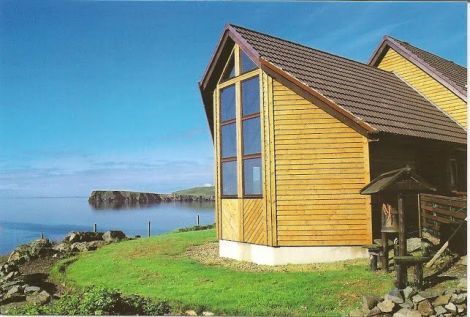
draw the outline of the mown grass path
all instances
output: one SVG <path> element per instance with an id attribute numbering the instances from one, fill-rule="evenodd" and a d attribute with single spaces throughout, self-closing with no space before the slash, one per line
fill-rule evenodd
<path id="1" fill-rule="evenodd" d="M 165 299 L 180 309 L 208 310 L 218 314 L 243 315 L 334 316 L 341 315 L 359 305 L 363 294 L 383 294 L 392 286 L 390 275 L 369 272 L 365 263 L 320 266 L 318 270 L 307 272 L 290 271 L 286 272 L 253 272 L 239 271 L 225 267 L 205 265 L 185 256 L 185 250 L 191 246 L 216 241 L 214 229 L 167 234 L 147 239 L 141 239 L 110 245 L 91 253 L 82 255 L 66 269 L 64 277 L 67 281 L 77 287 L 92 285 L 116 288 L 128 294 L 134 293 L 157 299 Z"/>

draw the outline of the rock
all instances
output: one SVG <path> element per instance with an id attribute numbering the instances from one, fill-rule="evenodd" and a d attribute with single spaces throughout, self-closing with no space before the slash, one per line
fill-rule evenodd
<path id="1" fill-rule="evenodd" d="M 458 294 L 453 294 L 451 298 L 451 301 L 455 304 L 461 304 L 465 303 L 467 298 L 467 294 L 465 293 L 462 293 Z"/>
<path id="2" fill-rule="evenodd" d="M 418 303 L 426 299 L 427 298 L 425 298 L 422 296 L 418 294 L 412 297 L 413 304 L 414 303 Z"/>
<path id="3" fill-rule="evenodd" d="M 5 296 L 7 298 L 9 298 L 16 294 L 23 294 L 23 287 L 20 285 L 14 285 L 8 290 Z"/>
<path id="4" fill-rule="evenodd" d="M 404 299 L 409 299 L 409 298 L 417 293 L 415 289 L 413 287 L 409 286 L 404 289 L 403 290 Z"/>
<path id="5" fill-rule="evenodd" d="M 22 281 L 20 280 L 13 280 L 2 284 L 0 284 L 0 288 L 3 290 L 7 290 L 11 288 L 13 286 L 22 284 Z"/>
<path id="6" fill-rule="evenodd" d="M 63 253 L 71 251 L 71 245 L 68 243 L 63 242 L 58 244 L 57 244 L 52 247 L 53 249 L 54 250 L 59 252 L 63 252 Z"/>
<path id="7" fill-rule="evenodd" d="M 443 314 L 447 312 L 447 310 L 442 306 L 436 306 L 434 307 L 435 313 L 438 316 Z"/>
<path id="8" fill-rule="evenodd" d="M 51 246 L 52 246 L 51 242 L 47 239 L 39 239 L 32 241 L 30 244 L 30 248 L 29 252 L 30 256 L 35 257 L 47 255 L 51 255 Z"/>
<path id="9" fill-rule="evenodd" d="M 186 310 L 185 313 L 185 315 L 190 316 L 197 316 L 197 315 L 196 311 L 192 310 Z"/>
<path id="10" fill-rule="evenodd" d="M 214 316 L 214 313 L 209 311 L 204 311 L 203 313 L 202 311 L 202 316 Z"/>
<path id="11" fill-rule="evenodd" d="M 349 313 L 349 317 L 364 317 L 364 313 L 363 311 L 359 309 L 354 309 L 356 310 L 353 310 Z"/>
<path id="12" fill-rule="evenodd" d="M 98 240 L 94 241 L 88 242 L 88 246 L 89 250 L 95 250 L 107 244 L 107 242 L 102 240 Z"/>
<path id="13" fill-rule="evenodd" d="M 28 294 L 26 297 L 26 301 L 31 304 L 39 305 L 43 305 L 49 302 L 51 298 L 50 294 L 44 290 L 38 293 Z"/>
<path id="14" fill-rule="evenodd" d="M 421 238 L 411 238 L 407 239 L 407 252 L 410 253 L 420 250 L 422 245 L 421 242 Z"/>
<path id="15" fill-rule="evenodd" d="M 7 262 L 12 263 L 17 263 L 21 264 L 29 260 L 30 257 L 29 252 L 29 245 L 25 244 L 18 246 L 15 250 L 11 252 L 8 258 Z"/>
<path id="16" fill-rule="evenodd" d="M 445 295 L 442 295 L 437 297 L 433 302 L 433 306 L 443 306 L 450 302 L 449 301 L 451 297 L 451 295 L 449 294 Z"/>
<path id="17" fill-rule="evenodd" d="M 11 272 L 10 272 L 2 278 L 2 281 L 7 281 L 11 280 L 20 274 L 19 273 L 18 271 L 13 271 Z"/>
<path id="18" fill-rule="evenodd" d="M 445 308 L 446 309 L 451 312 L 453 313 L 457 312 L 457 308 L 456 305 L 451 302 L 444 306 Z"/>
<path id="19" fill-rule="evenodd" d="M 459 283 L 457 287 L 465 289 L 467 289 L 467 279 L 465 278 L 461 278 L 459 281 Z"/>
<path id="20" fill-rule="evenodd" d="M 386 313 L 390 313 L 394 310 L 395 306 L 395 303 L 388 299 L 383 300 L 385 301 L 380 302 L 377 306 L 381 311 L 381 312 Z"/>
<path id="21" fill-rule="evenodd" d="M 111 242 L 115 242 L 120 241 L 126 238 L 126 235 L 121 231 L 108 231 L 104 233 L 102 237 L 104 241 Z"/>
<path id="22" fill-rule="evenodd" d="M 24 293 L 27 294 L 31 293 L 38 292 L 41 290 L 40 287 L 34 286 L 28 286 L 24 288 Z"/>
<path id="23" fill-rule="evenodd" d="M 362 297 L 363 309 L 366 311 L 368 311 L 375 307 L 379 302 L 380 300 L 381 299 L 375 296 L 366 295 Z"/>
<path id="24" fill-rule="evenodd" d="M 425 300 L 419 302 L 417 308 L 418 312 L 423 316 L 429 316 L 433 314 L 434 312 L 433 306 L 432 305 L 429 300 Z"/>
<path id="25" fill-rule="evenodd" d="M 404 302 L 404 300 L 400 290 L 396 288 L 393 288 L 385 297 L 385 299 L 388 299 L 393 302 L 397 304 L 405 303 Z"/>
<path id="26" fill-rule="evenodd" d="M 63 242 L 69 243 L 82 242 L 89 242 L 98 240 L 102 240 L 103 233 L 101 232 L 71 232 L 64 238 Z"/>
<path id="27" fill-rule="evenodd" d="M 440 294 L 440 292 L 433 290 L 428 290 L 426 291 L 422 291 L 417 294 L 426 299 L 430 299 L 430 300 L 439 296 Z"/>
<path id="28" fill-rule="evenodd" d="M 398 305 L 402 308 L 404 308 L 413 309 L 414 305 L 414 304 L 411 300 L 407 299 L 406 301 L 405 299 L 405 302 L 401 304 Z"/>
<path id="29" fill-rule="evenodd" d="M 461 304 L 463 305 L 456 305 L 457 309 L 458 314 L 459 313 L 462 313 L 466 311 L 466 304 Z"/>
<path id="30" fill-rule="evenodd" d="M 393 317 L 421 317 L 421 315 L 418 311 L 405 308 L 400 309 L 400 310 L 393 314 Z"/>
<path id="31" fill-rule="evenodd" d="M 458 262 L 459 265 L 463 265 L 466 266 L 467 264 L 466 257 L 468 256 L 464 255 L 466 256 L 462 256 Z"/>
<path id="32" fill-rule="evenodd" d="M 380 316 L 382 314 L 381 310 L 377 307 L 374 307 L 368 312 L 367 317 Z"/>

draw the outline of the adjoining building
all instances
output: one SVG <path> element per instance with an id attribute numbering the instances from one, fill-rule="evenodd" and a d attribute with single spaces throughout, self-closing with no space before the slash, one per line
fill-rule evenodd
<path id="1" fill-rule="evenodd" d="M 350 259 L 368 256 L 363 246 L 371 244 L 375 234 L 380 233 L 380 216 L 378 203 L 358 191 L 381 173 L 408 165 L 443 193 L 466 190 L 466 127 L 467 123 L 466 68 L 391 37 L 385 37 L 367 65 L 239 26 L 227 25 L 199 85 L 215 147 L 215 168 L 216 220 L 221 256 L 263 264 L 310 263 Z M 407 208 L 416 208 L 417 204 L 414 198 Z"/>

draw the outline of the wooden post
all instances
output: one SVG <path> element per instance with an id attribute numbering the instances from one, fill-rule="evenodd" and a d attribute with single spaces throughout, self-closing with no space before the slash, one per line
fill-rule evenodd
<path id="1" fill-rule="evenodd" d="M 373 270 L 373 272 L 377 271 L 377 254 L 375 253 L 373 253 L 369 255 L 370 257 L 370 268 L 372 272 Z"/>
<path id="2" fill-rule="evenodd" d="M 417 289 L 420 290 L 423 288 L 423 265 L 421 261 L 420 263 L 416 263 L 414 267 L 415 278 L 414 282 Z"/>
<path id="3" fill-rule="evenodd" d="M 200 217 L 198 213 L 197 216 L 197 224 L 196 224 L 199 228 L 200 224 Z"/>
<path id="4" fill-rule="evenodd" d="M 44 239 L 44 235 L 42 231 L 41 234 L 41 239 Z"/>
<path id="5" fill-rule="evenodd" d="M 151 223 L 152 222 L 148 221 L 148 237 L 150 237 L 151 233 Z"/>
<path id="6" fill-rule="evenodd" d="M 419 233 L 419 237 L 422 238 L 422 218 L 421 220 L 422 215 L 421 204 L 420 197 L 420 193 L 417 194 L 418 206 L 418 221 Z"/>
<path id="7" fill-rule="evenodd" d="M 407 252 L 406 234 L 405 219 L 403 204 L 403 193 L 399 192 L 398 195 L 398 211 L 399 229 L 398 246 L 398 250 L 399 256 L 406 256 Z M 407 269 L 406 265 L 402 263 L 396 265 L 397 275 L 397 288 L 401 289 L 405 288 L 407 283 Z"/>
<path id="8" fill-rule="evenodd" d="M 389 263 L 388 252 L 388 239 L 386 231 L 381 233 L 382 247 L 382 259 L 381 257 L 382 263 L 382 267 L 385 272 L 387 272 L 389 271 L 388 267 Z"/>
<path id="9" fill-rule="evenodd" d="M 97 231 L 97 225 L 95 222 L 93 225 L 93 232 L 96 233 Z"/>

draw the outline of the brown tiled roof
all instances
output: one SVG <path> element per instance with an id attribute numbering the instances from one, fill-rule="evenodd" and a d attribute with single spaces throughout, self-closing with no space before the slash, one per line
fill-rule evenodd
<path id="1" fill-rule="evenodd" d="M 433 68 L 464 91 L 466 91 L 467 79 L 467 70 L 466 68 L 455 63 L 453 61 L 447 60 L 441 57 L 416 47 L 406 42 L 402 41 L 392 38 L 399 43 L 405 48 L 417 57 L 424 61 L 428 66 Z"/>
<path id="2" fill-rule="evenodd" d="M 238 33 L 233 37 L 240 37 L 244 45 L 254 50 L 259 59 L 267 61 L 281 70 L 324 96 L 360 120 L 371 126 L 379 132 L 389 133 L 459 143 L 466 143 L 466 131 L 459 125 L 421 95 L 392 73 L 384 71 L 372 66 L 327 53 L 275 37 L 237 26 L 231 25 L 228 30 Z"/>

